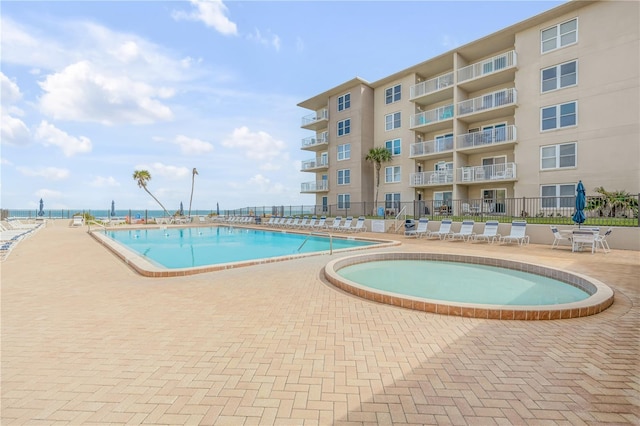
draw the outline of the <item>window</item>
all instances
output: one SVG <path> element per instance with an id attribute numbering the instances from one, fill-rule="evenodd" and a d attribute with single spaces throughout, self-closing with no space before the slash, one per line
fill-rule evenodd
<path id="1" fill-rule="evenodd" d="M 337 184 L 340 185 L 346 185 L 350 184 L 350 169 L 345 169 L 341 170 L 337 170 Z"/>
<path id="2" fill-rule="evenodd" d="M 396 183 L 401 181 L 401 167 L 399 166 L 393 166 L 389 167 L 385 167 L 385 183 Z"/>
<path id="3" fill-rule="evenodd" d="M 435 192 L 433 193 L 434 205 L 434 209 L 439 210 L 440 210 L 443 205 L 450 207 L 452 206 L 452 192 L 448 191 L 444 191 L 446 192 Z"/>
<path id="4" fill-rule="evenodd" d="M 482 143 L 486 144 L 506 141 L 506 123 L 498 124 L 486 126 L 482 126 Z"/>
<path id="5" fill-rule="evenodd" d="M 454 149 L 453 148 L 453 141 L 454 141 L 452 132 L 451 134 L 440 135 L 435 137 L 434 141 L 435 143 L 434 147 L 436 152 L 440 152 Z"/>
<path id="6" fill-rule="evenodd" d="M 341 209 L 346 209 L 350 208 L 350 194 L 338 194 L 338 199 L 337 197 L 338 203 L 338 208 Z"/>
<path id="7" fill-rule="evenodd" d="M 328 198 L 327 196 L 323 196 L 321 200 L 322 206 L 322 212 L 328 212 Z"/>
<path id="8" fill-rule="evenodd" d="M 559 184 L 555 185 L 545 185 L 541 186 L 542 207 L 545 208 L 563 208 L 561 207 L 573 208 L 575 204 L 575 193 L 576 189 L 575 184 Z"/>
<path id="9" fill-rule="evenodd" d="M 401 140 L 399 139 L 395 139 L 393 140 L 389 140 L 385 142 L 385 148 L 390 152 L 392 156 L 396 156 L 401 154 Z"/>
<path id="10" fill-rule="evenodd" d="M 337 159 L 338 161 L 350 159 L 350 144 L 344 144 L 342 145 L 338 145 L 337 150 Z"/>
<path id="11" fill-rule="evenodd" d="M 401 100 L 401 85 L 397 85 L 392 87 L 385 90 L 385 102 L 386 104 L 390 104 L 398 101 Z"/>
<path id="12" fill-rule="evenodd" d="M 385 194 L 385 209 L 395 209 L 395 211 L 399 211 L 400 209 L 400 193 L 389 193 Z"/>
<path id="13" fill-rule="evenodd" d="M 573 126 L 577 124 L 577 102 L 573 101 L 568 103 L 546 107 L 541 109 L 541 130 L 544 131 L 559 128 Z"/>
<path id="14" fill-rule="evenodd" d="M 546 29 L 541 31 L 541 52 L 544 53 L 573 44 L 577 42 L 577 18 Z"/>
<path id="15" fill-rule="evenodd" d="M 400 111 L 395 113 L 386 115 L 385 118 L 385 130 L 387 131 L 402 127 L 401 126 L 401 115 Z"/>
<path id="16" fill-rule="evenodd" d="M 572 86 L 577 85 L 577 61 L 573 61 L 548 68 L 542 70 L 541 75 L 541 92 L 546 92 Z"/>
<path id="17" fill-rule="evenodd" d="M 347 109 L 350 108 L 350 93 L 348 93 L 339 97 L 338 98 L 338 111 L 342 111 Z"/>
<path id="18" fill-rule="evenodd" d="M 576 156 L 577 144 L 574 142 L 568 143 L 541 147 L 541 170 L 576 167 Z"/>
<path id="19" fill-rule="evenodd" d="M 346 120 L 339 121 L 337 124 L 337 133 L 338 137 L 346 135 L 350 133 L 350 119 L 346 119 Z"/>

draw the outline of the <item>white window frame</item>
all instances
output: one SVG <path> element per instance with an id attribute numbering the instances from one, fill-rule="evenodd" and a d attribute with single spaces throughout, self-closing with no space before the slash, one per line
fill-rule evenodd
<path id="1" fill-rule="evenodd" d="M 385 183 L 400 183 L 401 181 L 401 166 L 387 166 L 389 167 L 385 167 Z M 389 178 L 389 171 L 391 171 L 391 180 L 387 179 Z"/>
<path id="2" fill-rule="evenodd" d="M 341 170 L 337 170 L 337 185 L 349 185 L 350 183 L 350 169 L 339 169 Z"/>
<path id="3" fill-rule="evenodd" d="M 577 126 L 578 122 L 578 101 L 565 102 L 565 103 L 547 106 L 540 109 L 540 131 L 545 132 L 560 129 L 568 128 Z M 574 109 L 575 121 L 573 124 L 562 126 L 561 123 L 563 116 L 561 112 L 562 111 L 562 107 L 569 104 L 573 104 L 575 105 Z M 555 114 L 553 118 L 555 122 L 555 126 L 550 128 L 544 129 L 544 110 L 551 110 L 552 108 L 555 109 Z M 551 118 L 546 118 L 547 121 Z"/>
<path id="4" fill-rule="evenodd" d="M 340 209 L 349 209 L 350 207 L 350 194 L 346 193 L 344 194 L 338 194 L 337 197 L 337 208 Z"/>
<path id="5" fill-rule="evenodd" d="M 545 170 L 568 169 L 577 167 L 577 142 L 569 142 L 565 143 L 550 145 L 540 146 L 540 170 Z M 573 152 L 572 156 L 574 160 L 572 165 L 562 166 L 561 161 L 563 157 L 569 157 L 569 155 L 561 155 L 561 150 L 563 146 L 573 146 Z M 554 165 L 545 167 L 544 160 L 554 160 Z M 548 155 L 545 157 L 544 151 L 549 151 L 553 148 L 553 155 Z"/>
<path id="6" fill-rule="evenodd" d="M 342 144 L 337 146 L 337 161 L 342 161 L 351 159 L 350 158 L 350 143 L 346 143 L 348 144 Z"/>
<path id="7" fill-rule="evenodd" d="M 401 155 L 402 150 L 401 145 L 401 139 L 399 138 L 395 138 L 397 139 L 392 139 L 385 141 L 385 148 L 390 152 L 392 156 L 397 156 Z"/>
<path id="8" fill-rule="evenodd" d="M 565 88 L 576 86 L 578 83 L 578 59 L 569 61 L 549 67 L 542 69 L 540 75 L 541 83 L 540 87 L 541 93 L 546 93 L 558 90 Z M 576 64 L 575 65 L 575 72 L 572 74 L 562 75 L 562 67 L 572 63 Z M 554 78 L 545 80 L 544 77 L 544 72 L 552 69 L 556 69 L 556 74 Z M 562 82 L 563 78 L 571 75 L 575 75 L 575 81 L 571 84 L 563 85 Z M 551 88 L 545 90 L 544 85 L 546 81 L 551 81 L 555 79 L 555 87 Z"/>
<path id="9" fill-rule="evenodd" d="M 561 208 L 566 209 L 572 209 L 575 205 L 576 183 L 568 183 L 566 184 L 546 184 L 540 186 L 541 208 L 546 209 L 557 209 Z M 549 189 L 554 188 L 554 195 L 544 194 L 544 190 L 545 188 Z M 564 190 L 565 194 L 562 193 Z"/>
<path id="10" fill-rule="evenodd" d="M 343 120 L 337 122 L 337 136 L 340 137 L 350 134 L 350 118 Z"/>
<path id="11" fill-rule="evenodd" d="M 541 54 L 543 54 L 568 46 L 578 43 L 578 31 L 579 27 L 578 22 L 578 18 L 576 17 L 553 26 L 540 30 L 540 40 Z M 575 29 L 564 33 L 560 33 L 563 26 L 572 22 L 575 21 Z M 571 40 L 567 42 L 563 42 L 563 38 L 575 33 L 575 37 Z M 545 32 L 551 34 L 552 29 L 555 35 L 544 40 Z M 551 41 L 554 40 L 553 46 L 545 48 L 545 42 Z"/>
<path id="12" fill-rule="evenodd" d="M 397 192 L 398 193 L 385 193 L 385 209 L 394 209 L 397 211 L 401 210 L 400 209 L 401 203 L 401 193 Z"/>
<path id="13" fill-rule="evenodd" d="M 401 84 L 398 84 L 391 87 L 385 89 L 385 104 L 391 104 L 400 101 L 402 96 L 401 93 L 402 91 Z"/>
<path id="14" fill-rule="evenodd" d="M 400 128 L 401 126 L 401 112 L 396 112 L 389 114 L 385 115 L 385 131 L 388 131 Z"/>
<path id="15" fill-rule="evenodd" d="M 347 94 L 342 95 L 337 98 L 337 110 L 339 111 L 343 111 L 350 108 L 350 93 L 345 93 Z"/>

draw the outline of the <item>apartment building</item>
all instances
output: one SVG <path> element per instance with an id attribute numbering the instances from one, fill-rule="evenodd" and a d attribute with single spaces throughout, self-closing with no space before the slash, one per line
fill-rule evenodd
<path id="1" fill-rule="evenodd" d="M 422 215 L 435 208 L 480 210 L 498 214 L 509 208 L 508 199 L 543 197 L 543 206 L 553 208 L 572 201 L 562 196 L 574 196 L 577 181 L 582 180 L 589 196 L 596 187 L 639 193 L 640 186 L 640 3 L 633 1 L 572 1 L 512 26 L 372 83 L 356 78 L 300 103 L 300 107 L 314 111 L 303 118 L 302 127 L 314 133 L 302 141 L 302 149 L 313 153 L 313 158 L 302 163 L 302 170 L 315 177 L 302 184 L 301 193 L 315 193 L 317 206 L 335 205 L 340 209 L 359 202 L 373 203 L 375 190 L 373 166 L 363 159 L 371 147 L 386 147 L 392 153 L 392 160 L 382 165 L 378 205 L 393 211 L 403 205 L 410 205 L 409 214 Z M 468 200 L 462 204 L 451 200 Z"/>

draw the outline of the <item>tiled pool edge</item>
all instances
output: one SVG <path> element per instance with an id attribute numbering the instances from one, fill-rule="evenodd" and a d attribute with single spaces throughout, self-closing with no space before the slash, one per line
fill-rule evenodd
<path id="1" fill-rule="evenodd" d="M 613 290 L 602 282 L 587 276 L 540 265 L 501 259 L 453 254 L 402 252 L 384 252 L 362 255 L 356 255 L 334 260 L 328 263 L 324 270 L 325 277 L 330 283 L 346 292 L 371 301 L 432 313 L 473 318 L 511 320 L 551 320 L 577 318 L 593 315 L 603 311 L 613 304 L 614 298 Z M 356 264 L 382 260 L 431 260 L 468 263 L 499 267 L 537 274 L 558 280 L 582 289 L 592 296 L 582 301 L 557 305 L 529 306 L 477 305 L 466 303 L 456 303 L 415 297 L 377 290 L 358 284 L 338 275 L 337 271 L 344 267 Z"/>
<path id="2" fill-rule="evenodd" d="M 178 277 L 238 268 L 257 265 L 284 261 L 325 254 L 329 254 L 329 251 L 324 251 L 251 260 L 188 268 L 181 268 L 171 269 L 156 265 L 137 253 L 114 241 L 98 230 L 88 232 L 91 236 L 119 258 L 136 272 L 143 276 L 157 278 Z M 371 241 L 379 243 L 375 245 L 333 250 L 333 254 L 342 254 L 346 252 L 356 251 L 370 249 L 378 249 L 388 247 L 401 245 L 401 242 L 397 241 L 366 238 L 357 238 L 366 241 Z M 343 236 L 335 236 L 333 237 L 344 238 Z"/>

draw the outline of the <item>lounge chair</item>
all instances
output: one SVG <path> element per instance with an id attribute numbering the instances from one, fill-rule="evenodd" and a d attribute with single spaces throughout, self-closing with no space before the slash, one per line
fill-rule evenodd
<path id="1" fill-rule="evenodd" d="M 339 230 L 343 232 L 348 232 L 354 223 L 354 218 L 350 216 L 346 217 L 346 218 L 344 223 L 338 227 L 338 231 Z"/>
<path id="2" fill-rule="evenodd" d="M 313 229 L 315 226 L 317 222 L 317 218 L 316 216 L 312 216 L 304 227 L 306 229 Z"/>
<path id="3" fill-rule="evenodd" d="M 440 227 L 438 231 L 429 231 L 425 234 L 427 238 L 434 238 L 445 239 L 451 234 L 451 230 L 452 220 L 450 219 L 443 219 L 441 222 Z"/>
<path id="4" fill-rule="evenodd" d="M 509 235 L 503 236 L 499 238 L 500 243 L 507 243 L 516 242 L 520 245 L 525 245 L 529 243 L 529 237 L 526 233 L 526 229 L 527 221 L 513 221 L 511 225 L 511 230 Z"/>
<path id="5" fill-rule="evenodd" d="M 595 236 L 596 244 L 596 251 L 599 245 L 602 249 L 605 254 L 606 253 L 610 252 L 610 248 L 608 242 L 607 243 L 607 238 L 612 232 L 612 228 L 610 228 L 602 235 L 598 234 Z"/>
<path id="6" fill-rule="evenodd" d="M 298 229 L 302 229 L 307 227 L 309 222 L 309 218 L 306 216 L 305 215 L 299 223 L 298 223 L 297 227 Z"/>
<path id="7" fill-rule="evenodd" d="M 560 244 L 564 241 L 565 241 L 569 244 L 571 244 L 571 240 L 568 236 L 564 235 L 560 232 L 556 226 L 550 224 L 550 228 L 553 234 L 554 238 L 551 249 L 558 248 Z"/>
<path id="8" fill-rule="evenodd" d="M 581 251 L 583 247 L 591 246 L 591 254 L 595 253 L 596 247 L 596 236 L 597 232 L 589 229 L 575 229 L 572 233 L 572 252 Z"/>
<path id="9" fill-rule="evenodd" d="M 263 225 L 268 226 L 272 226 L 276 218 L 275 216 L 271 216 L 268 220 L 263 223 Z"/>
<path id="10" fill-rule="evenodd" d="M 486 240 L 488 243 L 492 243 L 497 240 L 501 239 L 501 235 L 497 233 L 498 229 L 499 223 L 498 221 L 487 221 L 485 224 L 483 234 L 475 234 L 472 238 L 473 241 L 482 241 Z"/>
<path id="11" fill-rule="evenodd" d="M 449 234 L 449 238 L 452 240 L 458 239 L 462 239 L 464 241 L 470 240 L 475 234 L 474 234 L 473 230 L 475 222 L 471 220 L 469 221 L 463 221 L 459 232 Z"/>
<path id="12" fill-rule="evenodd" d="M 75 226 L 80 226 L 84 225 L 84 217 L 82 216 L 73 216 L 72 224 L 70 225 Z"/>
<path id="13" fill-rule="evenodd" d="M 321 216 L 319 220 L 313 225 L 313 229 L 324 229 L 326 226 L 326 216 Z"/>
<path id="14" fill-rule="evenodd" d="M 352 226 L 349 230 L 349 232 L 366 232 L 367 229 L 365 225 L 365 220 L 366 220 L 364 216 L 360 216 L 356 221 L 354 226 Z"/>
<path id="15" fill-rule="evenodd" d="M 287 223 L 286 227 L 289 228 L 297 228 L 300 223 L 300 217 L 296 216 L 297 217 L 294 217 L 292 221 L 288 222 Z"/>
<path id="16" fill-rule="evenodd" d="M 418 238 L 425 235 L 428 231 L 428 225 L 429 219 L 423 217 L 418 220 L 418 224 L 416 228 L 414 229 L 409 230 L 405 231 L 404 235 L 408 237 L 413 237 Z"/>
<path id="17" fill-rule="evenodd" d="M 342 222 L 342 217 L 340 216 L 336 216 L 338 217 L 335 217 L 333 224 L 327 227 L 328 228 L 334 230 L 339 230 L 341 222 Z"/>

